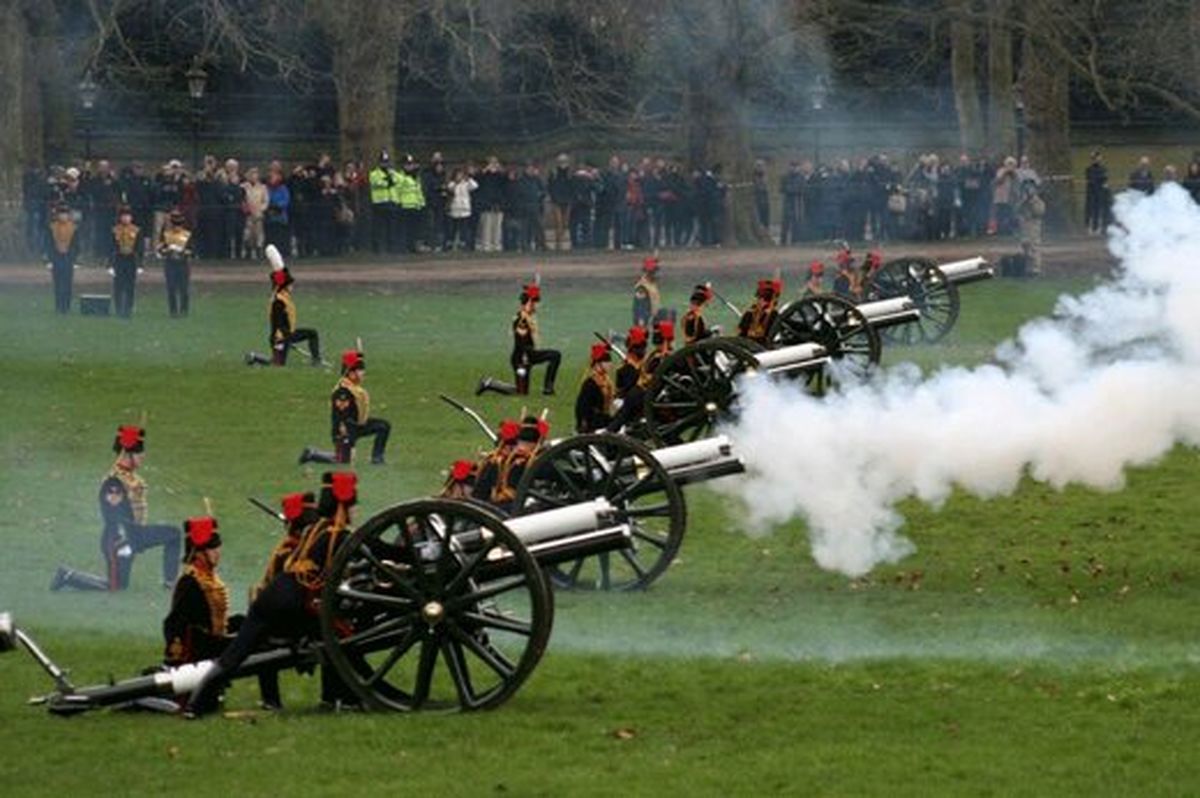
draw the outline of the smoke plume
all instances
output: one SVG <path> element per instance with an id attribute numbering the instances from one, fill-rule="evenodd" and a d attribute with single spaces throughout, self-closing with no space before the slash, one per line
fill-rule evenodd
<path id="1" fill-rule="evenodd" d="M 1109 247 L 1120 262 L 1115 279 L 1079 297 L 1061 297 L 1052 318 L 1031 321 L 997 349 L 992 363 L 972 368 L 946 367 L 924 378 L 911 365 L 892 369 L 870 384 L 856 385 L 825 399 L 813 399 L 789 384 L 753 378 L 743 386 L 744 411 L 730 433 L 747 464 L 749 477 L 732 488 L 744 498 L 753 530 L 800 516 L 808 523 L 814 557 L 822 568 L 860 576 L 881 562 L 894 562 L 914 550 L 900 532 L 903 521 L 894 504 L 911 495 L 937 506 L 956 486 L 983 498 L 1011 493 L 1025 474 L 1060 488 L 1071 482 L 1109 491 L 1122 488 L 1125 467 L 1152 463 L 1177 443 L 1200 444 L 1200 261 L 1200 209 L 1179 186 L 1167 184 L 1151 197 L 1132 192 L 1118 196 Z"/>

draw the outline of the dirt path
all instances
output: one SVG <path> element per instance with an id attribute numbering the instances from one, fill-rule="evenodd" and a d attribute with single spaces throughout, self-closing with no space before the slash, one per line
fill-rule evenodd
<path id="1" fill-rule="evenodd" d="M 442 283 L 504 282 L 529 279 L 536 270 L 545 278 L 566 278 L 572 281 L 633 279 L 645 253 L 632 251 L 586 252 L 574 254 L 569 252 L 502 255 L 458 254 L 422 254 L 389 261 L 369 258 L 340 260 L 324 259 L 291 262 L 288 267 L 305 282 L 338 284 L 357 283 L 437 284 Z M 662 251 L 663 269 L 713 278 L 767 274 L 781 266 L 785 274 L 796 278 L 812 259 L 824 259 L 831 266 L 833 246 L 802 246 L 785 248 L 687 249 Z M 1103 237 L 1062 239 L 1048 244 L 1043 249 L 1045 275 L 1106 274 L 1115 262 L 1106 250 Z M 1013 240 L 984 239 L 961 242 L 918 243 L 904 242 L 883 248 L 884 260 L 903 255 L 921 255 L 943 262 L 981 255 L 994 262 L 1019 249 Z M 193 265 L 192 280 L 201 284 L 263 284 L 266 264 L 245 263 L 214 265 L 202 262 Z M 49 283 L 48 269 L 38 264 L 0 265 L 0 285 L 24 285 Z M 109 284 L 111 279 L 105 268 L 85 265 L 76 271 L 76 283 L 81 286 Z M 161 283 L 163 275 L 152 260 L 138 282 Z"/>

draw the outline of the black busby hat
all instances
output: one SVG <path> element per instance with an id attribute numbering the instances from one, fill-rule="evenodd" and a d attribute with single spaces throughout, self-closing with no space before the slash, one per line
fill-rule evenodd
<path id="1" fill-rule="evenodd" d="M 549 433 L 549 424 L 545 420 L 532 415 L 528 415 L 523 418 L 518 435 L 518 440 L 521 441 L 537 443 L 546 438 Z"/>
<path id="2" fill-rule="evenodd" d="M 217 548 L 222 545 L 221 537 L 217 530 L 219 526 L 217 519 L 211 516 L 200 516 L 186 519 L 183 524 L 186 542 L 184 561 L 189 560 L 196 552 Z"/>
<path id="3" fill-rule="evenodd" d="M 713 295 L 711 284 L 705 283 L 696 285 L 689 300 L 694 303 L 703 305 L 712 299 Z"/>
<path id="4" fill-rule="evenodd" d="M 331 515 L 334 508 L 338 505 L 352 508 L 357 502 L 357 478 L 355 472 L 343 471 L 341 472 L 325 472 L 322 476 L 322 484 L 319 508 L 322 514 Z"/>

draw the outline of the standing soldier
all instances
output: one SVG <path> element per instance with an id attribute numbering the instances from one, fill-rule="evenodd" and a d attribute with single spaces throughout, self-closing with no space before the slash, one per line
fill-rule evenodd
<path id="1" fill-rule="evenodd" d="M 714 295 L 710 284 L 704 283 L 695 286 L 689 301 L 689 309 L 683 316 L 682 325 L 685 344 L 689 345 L 712 336 L 719 332 L 718 328 L 709 328 L 706 324 L 703 314 L 705 305 L 712 299 Z"/>
<path id="2" fill-rule="evenodd" d="M 738 335 L 766 346 L 769 332 L 778 314 L 776 306 L 783 289 L 782 279 L 763 279 L 758 281 L 755 300 L 751 307 L 744 312 L 738 324 Z"/>
<path id="3" fill-rule="evenodd" d="M 187 316 L 189 311 L 190 268 L 188 259 L 191 255 L 190 243 L 191 234 L 185 225 L 185 217 L 180 209 L 175 209 L 170 212 L 167 226 L 163 231 L 157 246 L 157 251 L 160 258 L 164 259 L 164 272 L 170 317 Z"/>
<path id="4" fill-rule="evenodd" d="M 301 342 L 307 342 L 312 366 L 321 366 L 319 336 L 316 330 L 309 328 L 296 328 L 296 309 L 291 294 L 291 287 L 295 282 L 275 245 L 268 245 L 266 249 L 267 260 L 272 264 L 271 281 L 273 289 L 268 318 L 270 327 L 269 338 L 272 354 L 270 358 L 254 352 L 246 353 L 246 365 L 286 365 L 288 351 Z"/>
<path id="5" fill-rule="evenodd" d="M 113 297 L 116 315 L 126 319 L 131 316 L 134 303 L 136 277 L 138 270 L 139 244 L 141 237 L 140 228 L 134 223 L 131 208 L 124 206 L 119 209 L 117 224 L 111 229 L 114 243 L 111 255 L 111 263 L 113 278 Z"/>
<path id="6" fill-rule="evenodd" d="M 653 255 L 645 258 L 642 265 L 642 274 L 634 285 L 633 312 L 633 325 L 649 328 L 650 324 L 657 320 L 661 303 L 659 286 L 657 280 L 660 263 L 658 257 Z"/>
<path id="7" fill-rule="evenodd" d="M 590 369 L 582 383 L 575 404 L 576 432 L 583 434 L 603 431 L 612 421 L 615 389 L 608 370 L 608 363 L 612 360 L 610 347 L 607 343 L 601 342 L 592 345 L 590 355 Z"/>
<path id="8" fill-rule="evenodd" d="M 482 377 L 476 390 L 476 396 L 488 391 L 508 395 L 517 394 L 528 395 L 532 368 L 541 363 L 547 364 L 542 394 L 553 395 L 556 377 L 561 361 L 561 353 L 556 350 L 538 348 L 538 333 L 536 317 L 537 305 L 540 301 L 540 286 L 536 283 L 525 285 L 519 297 L 520 307 L 512 322 L 513 348 L 510 358 L 516 385 L 510 385 L 490 377 Z"/>
<path id="9" fill-rule="evenodd" d="M 50 233 L 46 240 L 46 260 L 52 272 L 52 276 L 56 313 L 67 314 L 70 310 L 76 256 L 78 252 L 77 225 L 73 219 L 70 207 L 60 202 L 54 209 L 53 217 L 49 225 Z"/>
<path id="10" fill-rule="evenodd" d="M 298 462 L 351 463 L 355 445 L 360 438 L 374 436 L 371 463 L 377 465 L 385 464 L 385 453 L 391 427 L 388 421 L 370 415 L 370 397 L 362 383 L 365 375 L 365 361 L 361 352 L 354 350 L 348 350 L 342 354 L 342 376 L 331 394 L 331 434 L 335 452 L 324 452 L 306 446 Z"/>
<path id="11" fill-rule="evenodd" d="M 297 545 L 287 558 L 282 571 L 255 598 L 235 638 L 216 660 L 192 693 L 185 710 L 185 717 L 196 718 L 216 710 L 219 695 L 237 668 L 270 637 L 281 637 L 294 640 L 316 634 L 316 606 L 335 555 L 350 529 L 350 511 L 357 500 L 356 476 L 350 472 L 324 473 L 317 520 L 304 530 Z M 322 701 L 332 703 L 346 700 L 346 689 L 329 666 L 322 666 Z"/>
<path id="12" fill-rule="evenodd" d="M 164 587 L 172 587 L 178 572 L 181 543 L 179 529 L 171 526 L 147 525 L 147 485 L 137 472 L 144 457 L 145 429 L 135 426 L 121 426 L 118 431 L 112 448 L 119 456 L 100 487 L 99 506 L 103 522 L 100 548 L 106 563 L 106 578 L 59 566 L 50 588 L 56 591 L 68 587 L 80 590 L 125 590 L 128 586 L 134 556 L 157 545 L 163 547 L 162 576 Z"/>
<path id="13" fill-rule="evenodd" d="M 825 268 L 823 262 L 818 260 L 814 260 L 809 264 L 808 277 L 805 283 L 803 295 L 808 296 L 820 295 L 824 293 L 824 288 L 823 277 Z"/>

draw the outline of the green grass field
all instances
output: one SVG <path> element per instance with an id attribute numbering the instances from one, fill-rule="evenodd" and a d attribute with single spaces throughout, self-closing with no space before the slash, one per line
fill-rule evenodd
<path id="1" fill-rule="evenodd" d="M 101 712 L 64 721 L 23 703 L 50 683 L 24 653 L 0 658 L 0 776 L 4 795 L 159 794 L 678 795 L 1085 795 L 1190 795 L 1200 791 L 1194 745 L 1200 740 L 1199 543 L 1195 536 L 1197 451 L 1178 448 L 1156 466 L 1133 472 L 1122 492 L 1055 491 L 1027 481 L 1014 497 L 987 502 L 958 495 L 937 511 L 911 501 L 903 509 L 916 554 L 855 581 L 820 571 L 812 562 L 801 523 L 755 539 L 744 534 L 729 500 L 701 488 L 688 488 L 690 524 L 682 555 L 651 591 L 633 595 L 559 595 L 549 652 L 518 696 L 495 712 L 451 716 L 323 715 L 316 712 L 316 679 L 284 675 L 286 711 L 186 723 L 174 718 Z M 245 502 L 314 486 L 319 472 L 295 465 L 303 444 L 327 444 L 327 392 L 335 377 L 319 369 L 251 370 L 241 364 L 243 351 L 262 348 L 265 290 L 200 287 L 190 320 L 167 320 L 160 287 L 143 287 L 135 320 L 52 316 L 49 289 L 5 286 L 0 294 L 2 453 L 7 465 L 0 480 L 0 601 L 82 685 L 128 676 L 161 657 L 159 626 L 169 595 L 159 587 L 154 553 L 137 561 L 132 590 L 115 596 L 48 592 L 58 562 L 98 570 L 96 492 L 115 427 L 148 413 L 147 466 L 152 521 L 178 523 L 212 498 L 226 543 L 223 571 L 239 610 L 272 544 L 278 526 Z M 361 468 L 359 519 L 394 502 L 435 491 L 449 462 L 479 447 L 479 432 L 436 400 L 439 390 L 467 399 L 480 373 L 506 374 L 511 284 L 298 291 L 302 322 L 319 327 L 329 358 L 363 336 L 373 408 L 394 423 L 388 466 Z M 943 346 L 884 353 L 924 365 L 979 362 L 1024 320 L 1050 311 L 1057 294 L 1089 287 L 1082 281 L 971 285 L 958 328 Z M 550 271 L 543 334 L 567 356 L 551 418 L 564 430 L 593 329 L 625 324 L 629 302 L 624 284 L 556 284 Z M 226 709 L 253 710 L 256 691 L 248 682 L 230 690 Z M 490 397 L 476 403 L 491 418 L 518 412 L 521 402 Z M 666 291 L 681 298 L 692 281 L 679 274 Z"/>

